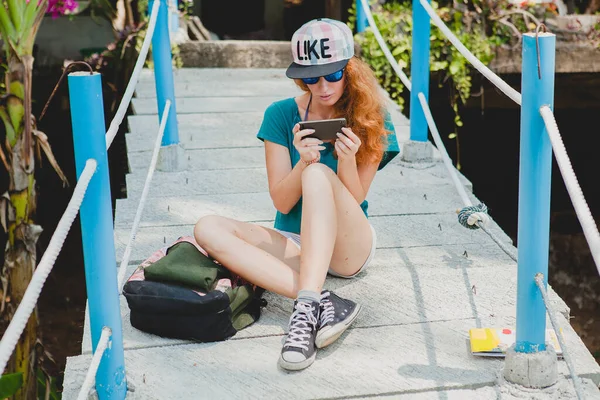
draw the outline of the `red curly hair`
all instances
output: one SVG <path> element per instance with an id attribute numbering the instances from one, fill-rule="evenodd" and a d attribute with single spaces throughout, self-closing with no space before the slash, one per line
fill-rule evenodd
<path id="1" fill-rule="evenodd" d="M 345 68 L 344 74 L 345 78 L 344 93 L 335 105 L 336 111 L 335 118 L 345 118 L 348 125 L 361 140 L 361 145 L 356 156 L 357 164 L 376 162 L 381 160 L 387 141 L 387 135 L 391 133 L 384 128 L 384 119 L 385 101 L 381 93 L 376 79 L 370 67 L 363 60 L 352 56 Z M 294 79 L 295 83 L 305 92 L 309 92 L 308 86 L 299 79 Z"/>

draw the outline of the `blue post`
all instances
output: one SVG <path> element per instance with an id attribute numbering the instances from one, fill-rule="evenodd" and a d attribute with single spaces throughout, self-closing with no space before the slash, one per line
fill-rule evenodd
<path id="1" fill-rule="evenodd" d="M 158 13 L 156 25 L 152 41 L 152 55 L 154 64 L 155 82 L 157 95 L 158 115 L 159 121 L 165 106 L 166 100 L 171 100 L 171 106 L 161 145 L 166 146 L 178 144 L 179 140 L 176 111 L 171 47 L 169 29 L 169 23 L 168 0 L 156 0 L 161 2 Z M 151 0 L 148 8 L 151 10 L 155 0 Z"/>
<path id="2" fill-rule="evenodd" d="M 127 391 L 127 383 L 125 377 L 122 331 L 113 230 L 113 217 L 106 145 L 104 113 L 100 73 L 75 72 L 69 74 L 68 81 L 77 178 L 81 175 L 87 160 L 91 158 L 97 160 L 97 169 L 90 182 L 80 210 L 80 214 L 85 271 L 92 341 L 92 350 L 96 349 L 103 327 L 107 326 L 112 330 L 111 345 L 104 354 L 96 376 L 96 388 L 100 399 L 124 399 Z"/>
<path id="3" fill-rule="evenodd" d="M 170 29 L 169 29 L 171 33 L 175 33 L 178 31 L 179 27 L 179 14 L 177 6 L 177 0 L 168 0 L 170 6 L 169 11 L 169 17 Z"/>
<path id="4" fill-rule="evenodd" d="M 356 27 L 357 33 L 359 33 L 364 32 L 367 26 L 368 26 L 368 22 L 366 17 L 364 8 L 363 8 L 361 0 L 356 0 Z"/>
<path id="5" fill-rule="evenodd" d="M 515 351 L 525 353 L 533 353 L 545 350 L 546 312 L 542 297 L 533 279 L 537 273 L 542 273 L 546 278 L 548 270 L 550 201 L 551 188 L 552 148 L 539 110 L 542 105 L 548 105 L 553 109 L 555 60 L 555 35 L 544 33 L 539 33 L 539 47 L 541 80 L 538 74 L 538 57 L 535 34 L 523 34 L 522 65 L 522 94 L 518 220 L 518 269 L 516 338 Z"/>
<path id="6" fill-rule="evenodd" d="M 429 62 L 430 52 L 430 17 L 418 0 L 413 0 L 413 25 L 412 46 L 411 69 L 411 77 L 412 87 L 410 99 L 410 141 L 428 142 L 428 126 L 418 96 L 419 93 L 423 93 L 428 101 L 429 91 L 429 84 L 430 66 Z"/>

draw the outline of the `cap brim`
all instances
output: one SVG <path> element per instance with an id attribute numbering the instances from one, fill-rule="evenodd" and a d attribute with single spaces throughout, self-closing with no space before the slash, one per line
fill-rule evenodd
<path id="1" fill-rule="evenodd" d="M 296 79 L 318 77 L 324 76 L 338 71 L 344 68 L 347 64 L 349 60 L 344 60 L 336 62 L 327 64 L 319 65 L 311 65 L 307 66 L 298 64 L 292 62 L 285 73 L 288 78 Z"/>

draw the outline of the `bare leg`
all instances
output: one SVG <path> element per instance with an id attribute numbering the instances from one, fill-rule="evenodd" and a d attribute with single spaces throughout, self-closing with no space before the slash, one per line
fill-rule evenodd
<path id="1" fill-rule="evenodd" d="M 200 219 L 196 225 L 194 231 L 195 239 L 210 255 L 232 271 L 238 274 L 250 282 L 268 290 L 290 298 L 296 298 L 298 289 L 298 274 L 300 259 L 300 251 L 297 246 L 276 231 L 258 225 L 237 221 L 223 217 L 215 216 L 208 216 Z"/>
<path id="2" fill-rule="evenodd" d="M 300 277 L 298 289 L 320 292 L 329 267 L 342 275 L 351 275 L 360 269 L 366 260 L 371 250 L 372 240 L 372 233 L 367 219 L 358 203 L 332 170 L 323 164 L 314 164 L 304 169 L 302 177 L 303 201 L 302 234 L 302 247 Z"/>
<path id="3" fill-rule="evenodd" d="M 364 214 L 354 198 L 332 170 L 323 164 L 311 164 L 302 173 L 302 221 L 301 225 L 302 246 L 298 292 L 299 297 L 291 318 L 288 337 L 283 347 L 279 361 L 280 367 L 291 370 L 297 370 L 305 368 L 312 364 L 316 356 L 315 347 L 325 347 L 337 339 L 356 318 L 360 310 L 360 305 L 340 298 L 331 293 L 324 298 L 320 293 L 329 267 L 335 263 L 335 271 L 343 275 L 350 275 L 356 272 L 364 263 L 371 249 L 372 240 L 370 226 Z"/>
<path id="4" fill-rule="evenodd" d="M 296 246 L 279 233 L 271 229 L 218 216 L 208 216 L 200 219 L 194 230 L 195 239 L 209 254 L 231 270 L 251 282 L 268 290 L 290 298 L 296 298 L 299 288 L 320 293 L 329 267 L 341 275 L 351 275 L 360 269 L 371 251 L 372 235 L 368 221 L 357 202 L 332 170 L 321 164 L 314 164 L 303 170 L 303 188 L 302 255 Z"/>

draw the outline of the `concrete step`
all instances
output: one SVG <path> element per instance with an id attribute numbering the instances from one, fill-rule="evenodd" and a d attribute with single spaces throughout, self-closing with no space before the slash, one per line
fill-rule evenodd
<path id="1" fill-rule="evenodd" d="M 183 43 L 180 47 L 180 55 L 185 66 L 194 68 L 213 67 L 231 68 L 235 69 L 240 68 L 284 68 L 288 66 L 292 60 L 290 43 L 286 41 L 256 40 L 220 40 L 218 41 L 198 41 Z"/>
<path id="2" fill-rule="evenodd" d="M 377 233 L 377 248 L 393 248 L 422 247 L 461 244 L 483 243 L 487 244 L 493 242 L 485 233 L 464 228 L 457 223 L 455 212 L 427 215 L 420 215 L 416 214 L 391 216 L 371 217 L 370 221 Z M 166 244 L 173 242 L 182 236 L 193 235 L 193 224 L 186 225 L 142 226 L 138 231 L 130 260 L 142 260 Z M 117 226 L 115 230 L 115 242 L 117 259 L 119 263 L 130 237 L 130 227 L 125 228 Z M 491 230 L 507 244 L 511 241 L 495 223 L 491 223 Z M 257 221 L 261 225 L 272 227 L 273 221 Z"/>
<path id="3" fill-rule="evenodd" d="M 388 325 L 351 329 L 334 344 L 318 352 L 315 364 L 300 373 L 289 373 L 278 368 L 276 363 L 281 347 L 281 335 L 203 344 L 185 344 L 125 351 L 125 358 L 129 379 L 135 386 L 135 398 L 143 399 L 284 398 L 288 399 L 343 398 L 392 394 L 407 394 L 426 391 L 474 388 L 494 385 L 503 366 L 502 360 L 471 356 L 468 347 L 468 328 L 473 325 L 471 320 L 453 320 L 400 325 Z M 578 359 L 578 370 L 581 376 L 594 379 L 596 385 L 600 379 L 598 366 L 572 329 L 568 326 L 565 331 L 574 356 Z M 80 386 L 90 361 L 89 354 L 69 359 L 66 373 L 72 378 L 65 385 L 63 398 L 70 399 Z M 561 361 L 559 365 L 560 374 L 567 375 L 565 363 Z M 399 296 L 396 301 L 400 303 L 404 300 Z M 167 378 L 164 371 L 170 371 Z"/>
<path id="4" fill-rule="evenodd" d="M 274 75 L 268 79 L 261 76 L 244 78 L 243 82 L 226 76 L 222 78 L 217 77 L 213 78 L 207 77 L 201 81 L 175 79 L 174 88 L 177 97 L 211 97 L 215 96 L 220 97 L 261 97 L 267 94 L 278 94 L 281 98 L 297 96 L 301 91 L 294 84 L 290 85 L 290 80 L 283 75 Z M 156 98 L 155 82 L 151 81 L 141 81 L 136 87 L 136 98 Z"/>
<path id="5" fill-rule="evenodd" d="M 208 98 L 202 97 L 188 97 L 176 99 L 176 110 L 178 115 L 193 113 L 209 113 L 232 112 L 243 112 L 258 111 L 263 112 L 273 102 L 281 100 L 280 96 L 256 96 L 251 98 L 245 97 L 212 97 Z M 135 115 L 144 115 L 148 114 L 157 115 L 157 102 L 155 98 L 149 97 L 145 98 L 137 98 L 132 100 L 133 107 Z"/>
<path id="6" fill-rule="evenodd" d="M 218 113 L 184 114 L 178 115 L 179 137 L 181 143 L 187 149 L 238 148 L 247 147 L 263 147 L 262 142 L 256 137 L 263 119 L 264 112 L 230 112 L 225 115 Z M 152 151 L 158 132 L 159 123 L 157 115 L 137 115 L 128 117 L 130 133 L 126 135 L 127 148 L 129 152 Z M 405 125 L 395 125 L 397 141 L 402 142 L 409 139 L 409 128 Z"/>
<path id="7" fill-rule="evenodd" d="M 370 266 L 361 274 L 361 279 L 351 280 L 329 277 L 325 287 L 334 291 L 343 297 L 351 298 L 362 304 L 366 308 L 354 326 L 363 327 L 457 319 L 472 320 L 467 322 L 477 328 L 479 319 L 485 316 L 490 323 L 514 325 L 514 314 L 516 283 L 515 265 L 505 254 L 498 252 L 498 247 L 468 244 L 429 247 L 425 253 L 424 248 L 388 249 L 378 249 Z M 257 337 L 283 334 L 292 308 L 292 301 L 267 292 L 264 296 L 268 303 L 258 323 L 238 333 L 235 338 Z M 140 348 L 185 343 L 189 341 L 157 337 L 132 328 L 129 322 L 129 309 L 123 296 L 121 297 L 121 311 L 124 327 L 124 342 L 126 348 Z M 91 352 L 90 335 L 84 334 L 83 352 Z M 501 279 L 506 283 L 506 291 L 495 291 L 495 281 Z M 558 302 L 558 308 L 566 314 L 566 310 L 553 291 L 551 297 Z M 131 264 L 125 277 L 131 276 L 138 264 Z M 442 295 L 444 304 L 453 305 L 447 309 L 439 307 Z M 492 275 L 494 280 L 486 279 Z"/>
<path id="8" fill-rule="evenodd" d="M 268 190 L 263 148 L 249 150 L 227 149 L 190 151 L 188 170 L 179 172 L 167 172 L 155 171 L 152 180 L 153 188 L 149 192 L 149 197 L 167 197 L 176 194 L 181 196 L 207 194 L 261 192 Z M 371 187 L 377 190 L 400 188 L 410 191 L 423 192 L 421 195 L 434 191 L 437 185 L 448 186 L 452 185 L 444 165 L 440 163 L 432 164 L 430 168 L 416 170 L 402 163 L 399 156 L 397 157 L 383 169 L 376 174 Z M 143 161 L 141 156 L 136 162 L 147 164 L 142 168 L 138 168 L 132 173 L 127 175 L 128 198 L 134 199 L 141 194 L 146 179 L 150 161 L 149 154 Z M 472 183 L 459 173 L 463 185 L 468 191 L 472 191 Z"/>
<path id="9" fill-rule="evenodd" d="M 229 83 L 234 82 L 245 86 L 247 82 L 264 81 L 278 81 L 287 83 L 287 89 L 294 86 L 291 80 L 285 76 L 285 71 L 280 68 L 245 68 L 241 67 L 236 69 L 224 68 L 182 68 L 173 70 L 173 75 L 175 83 L 194 83 L 201 87 L 204 82 Z M 140 74 L 138 85 L 136 88 L 155 84 L 154 70 L 148 69 L 143 69 Z M 264 95 L 269 94 L 268 87 L 264 86 L 256 93 Z M 279 95 L 283 92 L 274 92 L 270 95 Z M 176 97 L 185 97 L 178 92 Z M 210 95 L 219 96 L 217 92 Z M 156 92 L 152 96 L 156 98 Z"/>
<path id="10" fill-rule="evenodd" d="M 482 231 L 465 229 L 458 224 L 455 211 L 461 204 L 444 167 L 439 161 L 439 152 L 434 151 L 435 162 L 428 165 L 405 163 L 398 156 L 383 170 L 378 172 L 369 194 L 371 221 L 378 234 L 376 257 L 358 280 L 328 279 L 325 286 L 362 304 L 364 309 L 354 326 L 337 343 L 318 353 L 316 364 L 302 373 L 287 373 L 275 367 L 293 302 L 270 293 L 265 295 L 268 303 L 259 322 L 225 342 L 201 344 L 158 337 L 135 330 L 129 323 L 129 309 L 121 296 L 126 366 L 129 380 L 137 389 L 128 398 L 151 399 L 226 398 L 385 398 L 412 399 L 449 398 L 474 399 L 526 397 L 533 392 L 521 393 L 497 385 L 502 361 L 470 356 L 467 334 L 470 327 L 515 327 L 516 264 Z M 267 102 L 299 93 L 282 69 L 182 69 L 175 73 L 180 137 L 188 158 L 188 170 L 176 173 L 156 172 L 144 216 L 133 250 L 129 274 L 144 258 L 183 235 L 191 235 L 195 221 L 203 215 L 215 213 L 271 227 L 275 211 L 268 194 L 263 145 L 255 138 Z M 117 201 L 115 240 L 118 261 L 122 257 L 146 174 L 158 128 L 152 71 L 144 71 L 137 90 L 136 111 L 149 114 L 129 117 L 128 152 L 133 172 L 128 177 L 128 199 Z M 600 384 L 600 368 L 568 323 L 568 308 L 550 288 L 549 292 L 579 374 Z M 91 349 L 89 327 L 86 321 L 82 356 L 68 358 L 63 399 L 74 399 L 89 363 Z M 396 106 L 390 106 L 400 145 L 409 138 L 408 122 Z M 570 398 L 573 390 L 565 380 L 551 393 L 534 392 L 542 398 Z M 510 240 L 493 221 L 492 230 L 508 245 Z M 558 364 L 562 375 L 569 373 L 562 361 Z M 472 184 L 461 176 L 467 190 L 472 193 Z"/>
<path id="11" fill-rule="evenodd" d="M 220 193 L 233 192 L 229 194 L 207 194 L 187 195 L 177 191 L 170 191 L 170 187 L 155 187 L 165 194 L 170 193 L 169 197 L 150 197 L 145 206 L 141 226 L 161 226 L 195 224 L 200 217 L 213 214 L 225 216 L 239 220 L 252 221 L 264 221 L 273 219 L 276 211 L 269 194 L 265 189 L 265 183 L 260 187 L 261 192 L 236 192 L 238 188 L 233 180 L 230 185 L 226 185 L 229 190 L 224 190 Z M 453 186 L 447 185 L 439 187 L 424 187 L 419 190 L 408 190 L 400 188 L 388 188 L 379 186 L 371 191 L 368 198 L 370 202 L 369 213 L 370 217 L 392 215 L 429 214 L 448 213 L 460 208 L 461 200 Z M 118 204 L 115 222 L 115 227 L 131 227 L 140 201 L 137 197 L 118 200 Z M 449 204 L 455 204 L 454 210 Z M 245 185 L 241 185 L 240 189 L 244 189 Z"/>

